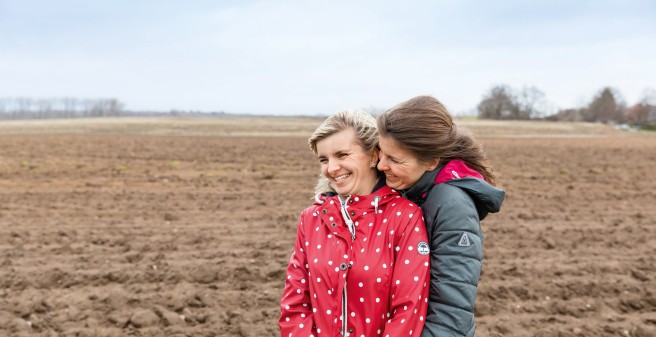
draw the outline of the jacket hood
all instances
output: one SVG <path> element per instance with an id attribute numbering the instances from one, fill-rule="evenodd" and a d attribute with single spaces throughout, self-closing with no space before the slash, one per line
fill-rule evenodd
<path id="1" fill-rule="evenodd" d="M 384 184 L 386 183 L 382 180 L 383 185 L 369 195 L 365 196 L 350 196 L 354 201 L 354 205 L 356 205 L 359 199 L 361 203 L 361 208 L 366 209 L 366 208 L 373 209 L 382 205 L 393 202 L 400 196 L 399 192 Z"/>
<path id="2" fill-rule="evenodd" d="M 348 196 L 349 203 L 349 207 L 353 207 L 363 211 L 373 210 L 377 210 L 380 206 L 393 201 L 396 197 L 401 196 L 399 192 L 386 185 L 384 180 L 381 179 L 374 189 L 372 193 L 368 195 L 352 195 Z M 333 192 L 329 192 L 324 194 L 318 194 L 315 196 L 314 205 L 321 205 L 326 202 L 330 202 L 339 205 L 340 203 L 339 196 Z"/>
<path id="3" fill-rule="evenodd" d="M 332 196 L 337 194 L 335 190 L 328 179 L 321 173 L 319 173 L 319 177 L 315 186 L 315 200 L 321 195 L 325 195 Z M 376 190 L 385 184 L 384 174 L 382 172 L 378 172 L 378 181 L 372 192 Z"/>
<path id="4" fill-rule="evenodd" d="M 427 172 L 423 175 L 417 183 L 410 188 L 401 192 L 403 196 L 420 205 L 424 202 L 429 192 L 435 185 L 444 183 L 461 189 L 467 193 L 473 200 L 478 211 L 480 220 L 484 219 L 488 213 L 494 213 L 498 212 L 505 197 L 505 191 L 490 184 L 484 180 L 482 175 L 469 167 L 462 160 L 451 160 L 445 164 L 438 166 L 435 170 Z"/>

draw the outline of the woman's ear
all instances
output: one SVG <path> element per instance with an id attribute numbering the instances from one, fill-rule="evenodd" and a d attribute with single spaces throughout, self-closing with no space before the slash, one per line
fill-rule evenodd
<path id="1" fill-rule="evenodd" d="M 372 151 L 372 152 L 370 160 L 370 165 L 372 168 L 376 168 L 377 165 L 379 160 L 379 151 L 377 148 Z"/>
<path id="2" fill-rule="evenodd" d="M 438 165 L 440 161 L 440 159 L 438 158 L 432 160 L 427 163 L 426 164 L 426 171 L 433 171 Z"/>

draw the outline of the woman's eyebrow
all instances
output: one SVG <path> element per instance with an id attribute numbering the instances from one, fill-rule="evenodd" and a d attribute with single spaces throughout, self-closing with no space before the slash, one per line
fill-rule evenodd
<path id="1" fill-rule="evenodd" d="M 389 154 L 381 150 L 380 152 L 383 153 L 383 154 L 391 159 L 398 161 L 400 159 L 395 156 Z"/>

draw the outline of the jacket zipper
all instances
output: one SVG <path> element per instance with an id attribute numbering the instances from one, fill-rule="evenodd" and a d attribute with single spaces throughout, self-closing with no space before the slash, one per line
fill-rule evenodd
<path id="1" fill-rule="evenodd" d="M 344 288 L 342 296 L 342 335 L 344 336 L 348 336 L 349 334 L 347 330 L 347 294 L 346 281 L 344 284 Z"/>

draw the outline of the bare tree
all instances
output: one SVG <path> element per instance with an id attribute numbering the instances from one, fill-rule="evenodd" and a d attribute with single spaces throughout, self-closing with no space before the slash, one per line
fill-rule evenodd
<path id="1" fill-rule="evenodd" d="M 489 93 L 485 95 L 483 99 L 477 107 L 479 117 L 486 119 L 516 119 L 519 109 L 514 96 L 510 88 L 505 85 L 496 85 L 490 89 Z"/>
<path id="2" fill-rule="evenodd" d="M 108 109 L 107 107 L 108 116 L 119 116 L 121 111 L 122 111 L 124 105 L 121 103 L 116 99 L 110 99 L 108 102 Z"/>
<path id="3" fill-rule="evenodd" d="M 48 118 L 48 116 L 52 116 L 52 110 L 53 100 L 47 99 L 39 99 L 38 101 L 37 99 L 38 111 L 38 118 Z"/>
<path id="4" fill-rule="evenodd" d="M 544 92 L 533 86 L 529 87 L 524 87 L 517 96 L 517 103 L 519 112 L 518 119 L 530 119 L 543 117 L 547 114 L 548 106 Z"/>
<path id="5" fill-rule="evenodd" d="M 621 122 L 623 119 L 623 104 L 620 96 L 617 92 L 607 86 L 599 92 L 588 106 L 584 115 L 584 120 L 590 122 L 600 121 L 601 122 Z"/>
<path id="6" fill-rule="evenodd" d="M 625 116 L 628 123 L 639 126 L 652 124 L 656 123 L 656 89 L 648 88 L 643 91 L 643 96 L 639 102 L 625 111 Z"/>
<path id="7" fill-rule="evenodd" d="M 65 117 L 75 117 L 77 114 L 76 109 L 78 104 L 76 98 L 68 97 L 67 98 L 63 98 L 63 105 Z"/>
<path id="8" fill-rule="evenodd" d="M 16 100 L 18 105 L 18 112 L 21 113 L 27 113 L 30 111 L 32 103 L 32 99 L 28 98 L 21 97 Z"/>
<path id="9" fill-rule="evenodd" d="M 651 106 L 647 104 L 639 103 L 631 107 L 626 110 L 625 115 L 626 120 L 629 124 L 636 125 L 642 125 L 646 123 L 649 116 Z"/>

